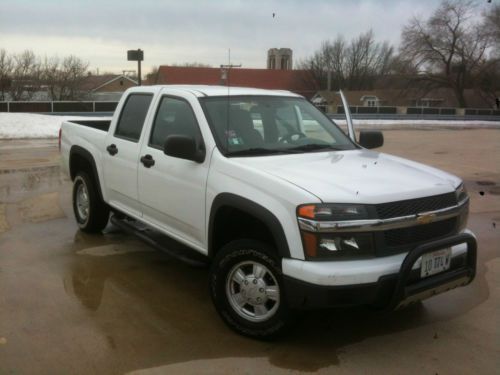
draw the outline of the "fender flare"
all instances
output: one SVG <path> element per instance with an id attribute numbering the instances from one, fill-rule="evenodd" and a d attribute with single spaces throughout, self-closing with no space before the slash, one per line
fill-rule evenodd
<path id="1" fill-rule="evenodd" d="M 230 193 L 221 193 L 213 200 L 210 212 L 208 230 L 208 256 L 212 259 L 217 249 L 213 249 L 213 235 L 215 223 L 215 216 L 220 208 L 226 206 L 235 208 L 248 214 L 263 222 L 269 229 L 276 243 L 278 254 L 281 258 L 290 258 L 290 252 L 286 236 L 282 226 L 277 217 L 270 211 L 266 208 L 246 198 Z"/>
<path id="2" fill-rule="evenodd" d="M 88 161 L 91 167 L 92 176 L 95 180 L 98 193 L 101 200 L 104 201 L 98 172 L 95 160 L 91 153 L 83 147 L 76 145 L 71 147 L 69 155 L 69 165 L 71 181 L 75 179 L 76 171 L 71 170 L 71 162 L 73 155 L 77 155 Z"/>

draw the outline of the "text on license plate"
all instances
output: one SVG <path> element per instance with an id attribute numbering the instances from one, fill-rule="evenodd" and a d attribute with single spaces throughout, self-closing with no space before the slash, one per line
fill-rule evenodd
<path id="1" fill-rule="evenodd" d="M 421 277 L 424 278 L 449 269 L 450 265 L 451 257 L 451 248 L 447 248 L 429 253 L 423 255 L 421 265 Z"/>

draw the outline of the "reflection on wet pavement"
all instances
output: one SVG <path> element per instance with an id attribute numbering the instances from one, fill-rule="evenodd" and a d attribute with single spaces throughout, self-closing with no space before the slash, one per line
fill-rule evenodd
<path id="1" fill-rule="evenodd" d="M 6 208 L 5 204 L 0 204 L 0 233 L 4 232 L 10 229 L 10 227 L 7 221 L 6 216 Z"/>
<path id="2" fill-rule="evenodd" d="M 136 245 L 134 246 L 131 244 L 111 244 L 107 245 L 86 248 L 78 251 L 77 254 L 80 255 L 86 255 L 103 257 L 104 256 L 120 255 L 132 252 L 145 251 L 153 251 L 153 249 L 149 247 L 142 246 L 142 247 Z"/>
<path id="3" fill-rule="evenodd" d="M 35 223 L 64 217 L 65 215 L 60 206 L 59 201 L 59 192 L 53 192 L 38 195 L 21 201 L 17 206 L 21 217 L 24 222 L 30 222 Z"/>
<path id="4" fill-rule="evenodd" d="M 60 171 L 53 144 L 48 144 L 46 149 L 37 146 L 43 165 L 0 173 L 0 373 L 122 374 L 209 373 L 245 373 L 256 374 L 302 372 L 391 374 L 396 373 L 494 373 L 500 366 L 498 352 L 500 298 L 499 289 L 500 261 L 498 257 L 499 229 L 490 224 L 500 217 L 499 197 L 491 194 L 480 197 L 477 179 L 499 182 L 497 171 L 483 171 L 476 179 L 472 173 L 464 176 L 472 198 L 470 225 L 479 238 L 478 274 L 474 283 L 399 312 L 385 313 L 362 309 L 320 311 L 304 314 L 293 332 L 276 342 L 257 342 L 236 335 L 221 322 L 212 305 L 207 288 L 208 270 L 204 268 L 191 268 L 152 248 L 110 226 L 104 235 L 89 235 L 78 231 L 72 215 L 70 182 Z M 26 160 L 30 154 L 21 147 L 11 147 L 10 152 L 22 149 Z M 451 149 L 447 157 L 455 158 Z M 56 160 L 48 166 L 46 160 Z"/>

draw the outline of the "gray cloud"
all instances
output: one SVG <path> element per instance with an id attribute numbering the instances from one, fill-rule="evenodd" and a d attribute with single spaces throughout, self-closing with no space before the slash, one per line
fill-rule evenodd
<path id="1" fill-rule="evenodd" d="M 11 50 L 33 49 L 38 53 L 63 55 L 69 53 L 74 53 L 91 62 L 92 66 L 101 66 L 118 71 L 127 66 L 124 56 L 125 49 L 141 47 L 145 50 L 147 66 L 180 62 L 198 61 L 216 65 L 227 61 L 227 49 L 231 47 L 233 62 L 241 62 L 247 67 L 264 67 L 266 50 L 272 47 L 289 47 L 293 49 L 296 59 L 304 58 L 315 50 L 323 40 L 333 38 L 340 34 L 351 37 L 372 28 L 379 39 L 397 43 L 402 25 L 414 14 L 428 15 L 437 4 L 437 0 L 406 1 L 372 0 L 360 0 L 344 1 L 337 0 L 283 1 L 240 1 L 230 0 L 194 1 L 119 1 L 73 0 L 57 1 L 53 0 L 43 1 L 31 0 L 7 2 L 3 0 L 0 4 L 0 48 Z"/>

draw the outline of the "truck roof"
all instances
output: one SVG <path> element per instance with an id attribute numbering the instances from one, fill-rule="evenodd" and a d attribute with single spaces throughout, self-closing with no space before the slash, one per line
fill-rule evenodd
<path id="1" fill-rule="evenodd" d="M 155 85 L 151 86 L 143 86 L 130 88 L 128 92 L 146 92 L 155 93 L 163 89 L 173 89 L 181 91 L 189 92 L 198 97 L 215 96 L 226 96 L 255 95 L 284 96 L 297 97 L 301 97 L 300 95 L 284 90 L 271 90 L 255 88 L 212 85 Z"/>

